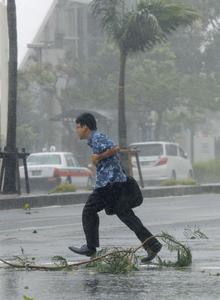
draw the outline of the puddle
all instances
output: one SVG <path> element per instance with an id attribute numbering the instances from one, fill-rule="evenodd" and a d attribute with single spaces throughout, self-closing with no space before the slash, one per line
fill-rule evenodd
<path id="1" fill-rule="evenodd" d="M 188 269 L 183 271 L 170 269 L 164 269 L 160 270 L 143 268 L 139 271 L 134 272 L 124 275 L 100 274 L 93 271 L 84 269 L 74 271 L 62 272 L 20 271 L 5 269 L 0 269 L 0 299 L 15 300 L 23 300 L 23 295 L 32 297 L 36 300 L 59 300 L 63 299 L 67 300 L 80 299 L 84 300 L 91 299 L 97 300 L 110 299 L 124 299 L 128 300 L 151 299 L 165 299 L 169 300 L 176 299 L 188 299 L 213 300 L 219 299 L 220 291 L 219 276 L 210 276 L 209 269 L 203 271 Z"/>

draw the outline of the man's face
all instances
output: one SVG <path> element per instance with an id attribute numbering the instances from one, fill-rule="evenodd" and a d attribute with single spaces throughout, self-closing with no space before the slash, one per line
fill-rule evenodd
<path id="1" fill-rule="evenodd" d="M 89 135 L 90 130 L 89 129 L 86 125 L 76 124 L 76 128 L 75 126 L 76 132 L 77 134 L 80 139 L 87 139 Z"/>

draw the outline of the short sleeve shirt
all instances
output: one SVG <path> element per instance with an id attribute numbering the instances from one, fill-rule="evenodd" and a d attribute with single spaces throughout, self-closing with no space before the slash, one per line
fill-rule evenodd
<path id="1" fill-rule="evenodd" d="M 96 167 L 96 184 L 95 188 L 105 187 L 108 183 L 119 182 L 124 182 L 128 179 L 127 178 L 121 166 L 118 153 L 112 156 L 99 161 Z M 91 147 L 94 154 L 99 154 L 103 152 L 116 146 L 112 140 L 104 134 L 100 132 L 96 131 L 92 131 L 92 132 L 88 140 L 88 145 Z"/>

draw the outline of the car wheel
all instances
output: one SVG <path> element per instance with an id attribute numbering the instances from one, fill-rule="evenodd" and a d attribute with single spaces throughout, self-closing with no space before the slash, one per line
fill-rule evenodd
<path id="1" fill-rule="evenodd" d="M 173 170 L 171 174 L 171 180 L 176 180 L 177 178 L 175 170 Z"/>
<path id="2" fill-rule="evenodd" d="M 193 179 L 193 171 L 191 170 L 189 170 L 188 174 L 188 178 Z"/>

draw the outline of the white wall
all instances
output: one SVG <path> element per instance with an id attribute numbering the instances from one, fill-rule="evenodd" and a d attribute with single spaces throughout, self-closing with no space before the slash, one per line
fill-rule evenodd
<path id="1" fill-rule="evenodd" d="M 1 147 L 5 146 L 7 127 L 7 121 L 8 101 L 8 38 L 7 17 L 6 7 L 4 4 L 5 1 L 0 0 L 0 145 Z"/>
<path id="2" fill-rule="evenodd" d="M 196 134 L 198 135 L 194 136 L 194 161 L 197 162 L 202 162 L 215 159 L 215 140 L 213 136 L 202 134 Z"/>

